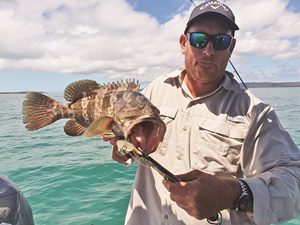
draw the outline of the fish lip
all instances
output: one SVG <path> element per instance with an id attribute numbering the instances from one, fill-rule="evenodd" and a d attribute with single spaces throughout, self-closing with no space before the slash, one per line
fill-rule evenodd
<path id="1" fill-rule="evenodd" d="M 152 116 L 144 115 L 146 116 L 142 116 L 137 119 L 134 123 L 130 124 L 129 128 L 128 126 L 127 129 L 127 138 L 131 133 L 131 131 L 133 127 L 142 122 L 149 121 L 154 123 L 155 124 L 159 124 L 160 126 L 163 130 L 163 137 L 166 131 L 166 126 L 164 122 L 157 116 Z"/>

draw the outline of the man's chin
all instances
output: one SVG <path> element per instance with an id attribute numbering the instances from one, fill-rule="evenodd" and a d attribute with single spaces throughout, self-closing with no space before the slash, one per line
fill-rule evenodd
<path id="1" fill-rule="evenodd" d="M 206 71 L 201 70 L 199 71 L 198 69 L 197 74 L 198 75 L 194 76 L 196 82 L 197 81 L 203 83 L 205 83 L 211 80 L 211 79 L 213 75 L 212 75 Z"/>

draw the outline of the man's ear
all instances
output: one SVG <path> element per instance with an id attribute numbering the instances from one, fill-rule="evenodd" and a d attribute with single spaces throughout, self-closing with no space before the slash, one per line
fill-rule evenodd
<path id="1" fill-rule="evenodd" d="M 230 50 L 230 53 L 231 55 L 235 47 L 236 43 L 236 39 L 233 39 L 231 44 L 230 47 L 229 52 Z"/>
<path id="2" fill-rule="evenodd" d="M 181 35 L 179 40 L 182 53 L 183 55 L 185 53 L 187 41 L 188 40 L 186 35 L 184 34 Z"/>

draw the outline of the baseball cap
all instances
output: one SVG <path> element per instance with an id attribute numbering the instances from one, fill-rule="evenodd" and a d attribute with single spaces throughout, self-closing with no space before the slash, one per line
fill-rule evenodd
<path id="1" fill-rule="evenodd" d="M 201 16 L 208 14 L 214 14 L 222 16 L 231 26 L 234 30 L 239 30 L 239 28 L 235 22 L 235 17 L 233 13 L 229 7 L 223 3 L 218 1 L 216 1 L 210 0 L 212 1 L 207 1 L 195 7 L 192 12 L 186 26 L 184 33 L 186 33 L 188 28 L 191 24 L 191 23 L 197 19 Z"/>

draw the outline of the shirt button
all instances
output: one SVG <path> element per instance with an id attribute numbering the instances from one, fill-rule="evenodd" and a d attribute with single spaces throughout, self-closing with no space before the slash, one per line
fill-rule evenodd
<path id="1" fill-rule="evenodd" d="M 177 152 L 177 156 L 175 157 L 179 160 L 183 160 L 182 159 L 183 154 L 179 152 Z"/>
<path id="2" fill-rule="evenodd" d="M 185 125 L 183 128 L 183 131 L 187 131 L 188 129 Z"/>

